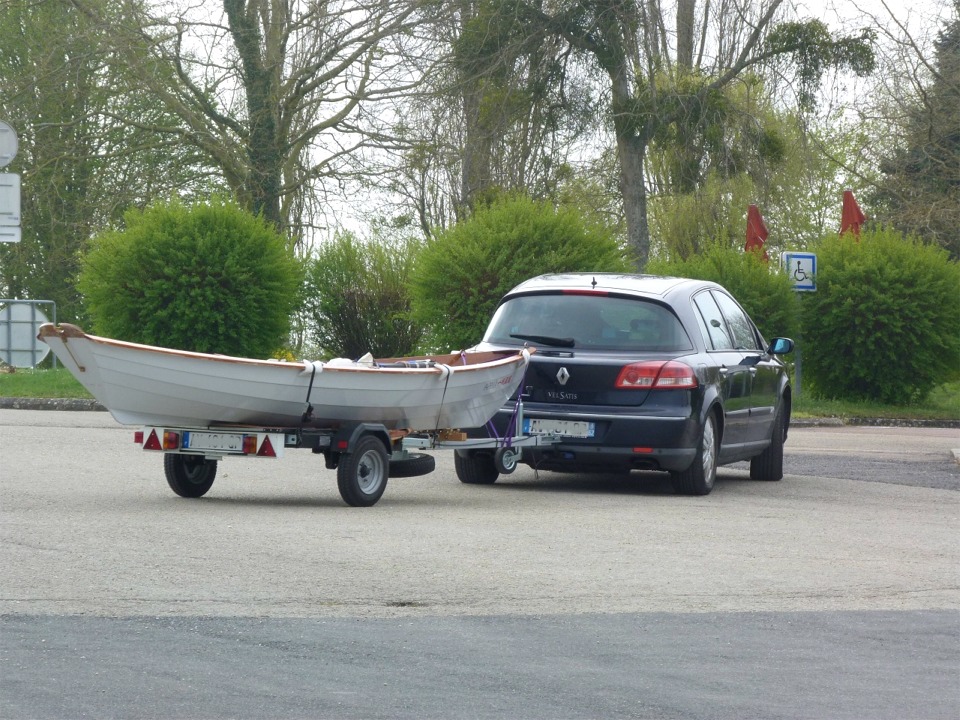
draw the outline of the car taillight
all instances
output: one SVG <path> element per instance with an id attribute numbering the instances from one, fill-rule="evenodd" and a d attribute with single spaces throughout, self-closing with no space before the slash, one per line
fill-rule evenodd
<path id="1" fill-rule="evenodd" d="M 615 384 L 615 388 L 620 389 L 689 389 L 697 387 L 698 383 L 693 369 L 686 364 L 676 361 L 648 361 L 625 366 L 621 371 Z"/>

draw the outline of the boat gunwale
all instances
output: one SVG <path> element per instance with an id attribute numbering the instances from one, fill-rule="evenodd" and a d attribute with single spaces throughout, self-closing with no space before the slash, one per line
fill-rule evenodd
<path id="1" fill-rule="evenodd" d="M 524 348 L 517 351 L 505 351 L 457 352 L 432 355 L 377 359 L 376 362 L 432 361 L 436 363 L 433 367 L 393 367 L 330 365 L 328 361 L 287 361 L 275 359 L 257 359 L 176 349 L 121 340 L 89 334 L 76 325 L 69 323 L 44 323 L 39 327 L 37 338 L 44 342 L 51 337 L 61 339 L 64 345 L 69 345 L 69 339 L 85 339 L 96 345 L 128 350 L 151 352 L 161 355 L 255 366 L 293 369 L 303 373 L 312 369 L 319 363 L 321 372 L 352 372 L 386 374 L 434 374 L 444 372 L 444 367 L 454 372 L 485 370 L 515 364 L 524 359 L 524 349 L 529 355 L 536 351 L 534 347 Z M 465 357 L 475 361 L 467 364 L 459 364 L 455 362 Z M 448 358 L 448 363 L 437 358 Z"/>

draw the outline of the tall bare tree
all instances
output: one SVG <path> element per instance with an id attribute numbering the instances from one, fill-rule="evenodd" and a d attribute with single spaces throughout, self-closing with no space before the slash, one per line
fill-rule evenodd
<path id="1" fill-rule="evenodd" d="M 878 79 L 877 91 L 858 109 L 865 120 L 882 131 L 863 151 L 879 168 L 883 175 L 873 193 L 867 195 L 871 215 L 879 221 L 943 246 L 956 258 L 960 258 L 960 0 L 946 0 L 940 4 L 939 20 L 930 17 L 912 28 L 892 13 L 876 21 L 884 30 L 881 60 L 885 70 Z"/>
<path id="2" fill-rule="evenodd" d="M 152 127 L 153 131 L 170 134 L 201 152 L 215 166 L 244 205 L 296 237 L 312 220 L 315 197 L 323 191 L 322 181 L 344 171 L 344 158 L 379 139 L 375 131 L 361 125 L 367 104 L 408 91 L 419 79 L 405 74 L 393 50 L 396 43 L 415 27 L 419 2 L 386 0 L 222 0 L 220 7 L 181 2 L 151 5 L 139 0 L 121 0 L 114 17 L 108 18 L 89 0 L 72 0 L 80 9 L 115 28 L 116 45 L 131 60 L 131 71 L 179 121 L 177 125 Z"/>

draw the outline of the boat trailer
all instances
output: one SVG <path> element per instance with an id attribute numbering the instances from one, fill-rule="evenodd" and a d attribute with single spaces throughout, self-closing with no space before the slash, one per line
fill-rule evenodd
<path id="1" fill-rule="evenodd" d="M 163 453 L 165 478 L 173 492 L 184 498 L 199 498 L 208 492 L 216 477 L 218 462 L 227 457 L 281 458 L 288 449 L 303 448 L 324 456 L 326 469 L 337 470 L 337 484 L 342 499 L 351 507 L 368 507 L 376 504 L 384 493 L 389 477 L 411 477 L 425 475 L 435 470 L 435 458 L 421 450 L 460 450 L 487 449 L 493 451 L 493 462 L 498 473 L 509 474 L 515 470 L 522 448 L 552 444 L 560 441 L 558 435 L 513 433 L 507 437 L 468 438 L 466 432 L 446 429 L 431 431 L 388 430 L 383 424 L 362 422 L 341 425 L 335 428 L 272 428 L 228 425 L 199 428 L 168 426 L 146 426 L 135 432 L 134 439 L 145 451 Z M 518 402 L 512 427 L 522 428 L 522 402 Z"/>

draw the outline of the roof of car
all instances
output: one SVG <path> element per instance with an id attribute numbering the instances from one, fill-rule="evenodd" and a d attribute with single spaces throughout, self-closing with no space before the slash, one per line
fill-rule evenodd
<path id="1" fill-rule="evenodd" d="M 684 285 L 699 287 L 715 284 L 699 280 L 651 275 L 612 273 L 564 273 L 541 275 L 524 281 L 512 289 L 509 294 L 556 290 L 576 290 L 639 293 L 661 296 Z"/>

